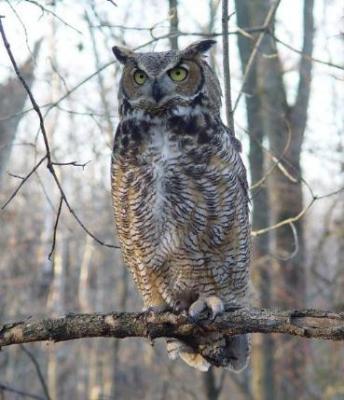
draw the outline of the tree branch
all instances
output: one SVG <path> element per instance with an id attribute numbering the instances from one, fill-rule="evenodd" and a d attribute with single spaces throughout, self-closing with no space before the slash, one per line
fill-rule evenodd
<path id="1" fill-rule="evenodd" d="M 178 0 L 169 0 L 169 14 L 170 26 L 170 30 L 169 34 L 170 34 L 169 40 L 170 38 L 170 43 L 171 49 L 176 50 L 178 50 L 178 27 L 179 23 L 178 14 Z"/>
<path id="2" fill-rule="evenodd" d="M 6 385 L 2 383 L 0 383 L 0 395 L 2 395 L 4 391 L 5 392 L 13 393 L 16 395 L 21 397 L 25 398 L 29 398 L 37 400 L 44 400 L 46 399 L 42 397 L 22 390 L 17 389 L 8 385 Z M 3 397 L 0 396 L 1 400 Z"/>
<path id="3" fill-rule="evenodd" d="M 300 60 L 299 73 L 299 81 L 295 103 L 291 109 L 291 119 L 294 129 L 298 130 L 298 135 L 295 135 L 295 140 L 299 145 L 297 149 L 301 152 L 301 147 L 306 126 L 307 120 L 308 105 L 309 105 L 311 91 L 312 73 L 312 62 L 311 58 L 313 53 L 314 23 L 313 11 L 314 5 L 314 0 L 304 0 L 303 23 L 303 43 L 302 54 L 308 57 L 307 58 L 302 56 Z"/>
<path id="4" fill-rule="evenodd" d="M 39 363 L 33 353 L 27 349 L 24 345 L 21 344 L 20 346 L 24 353 L 26 354 L 33 364 L 37 373 L 38 378 L 41 384 L 46 400 L 51 400 L 51 396 L 50 396 L 48 387 L 46 383 L 40 366 Z"/>
<path id="5" fill-rule="evenodd" d="M 259 35 L 255 43 L 247 63 L 245 69 L 240 90 L 234 104 L 233 113 L 235 112 L 240 100 L 242 95 L 252 67 L 254 63 L 256 56 L 265 36 L 266 32 L 270 30 L 270 26 L 273 25 L 276 12 L 280 4 L 281 0 L 276 0 L 271 6 L 267 14 L 263 24 L 264 28 Z"/>
<path id="6" fill-rule="evenodd" d="M 49 145 L 48 135 L 45 127 L 44 118 L 40 108 L 23 76 L 20 72 L 11 49 L 10 43 L 8 42 L 2 22 L 0 17 L 0 35 L 14 70 L 19 80 L 23 86 L 29 98 L 34 110 L 37 114 L 46 152 L 45 158 L 47 161 L 47 167 L 57 186 L 63 201 L 71 214 L 84 231 L 98 243 L 106 247 L 113 248 L 118 248 L 118 246 L 106 243 L 99 239 L 86 227 L 74 210 L 69 202 L 54 168 L 54 164 L 52 161 L 50 143 Z M 16 195 L 16 191 L 2 208 L 4 208 L 12 199 Z M 41 162 L 31 171 L 27 178 L 38 168 Z M 26 180 L 23 180 L 17 190 L 24 184 Z"/>
<path id="7" fill-rule="evenodd" d="M 231 94 L 230 66 L 229 53 L 228 25 L 228 0 L 222 0 L 222 34 L 223 56 L 223 63 L 224 85 L 224 90 L 226 119 L 228 127 L 229 127 L 233 136 L 235 136 L 234 126 L 233 113 Z"/>
<path id="8" fill-rule="evenodd" d="M 207 335 L 212 332 L 219 332 L 232 335 L 255 332 L 266 333 L 280 333 L 303 337 L 333 340 L 344 340 L 344 312 L 338 312 L 315 310 L 296 310 L 278 311 L 265 309 L 245 308 L 228 311 L 210 322 L 206 318 L 196 323 L 191 321 L 187 316 L 180 314 L 147 312 L 143 313 L 114 313 L 102 314 L 98 313 L 90 314 L 70 314 L 57 318 L 37 320 L 28 320 L 9 323 L 0 326 L 0 347 L 16 344 L 40 341 L 53 341 L 57 342 L 90 337 L 115 337 L 119 338 L 136 337 L 145 337 L 151 339 L 162 337 L 172 337 L 182 339 L 197 345 L 202 343 Z"/>

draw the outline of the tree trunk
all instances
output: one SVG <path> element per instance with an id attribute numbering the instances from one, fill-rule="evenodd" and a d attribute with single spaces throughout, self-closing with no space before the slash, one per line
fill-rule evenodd
<path id="1" fill-rule="evenodd" d="M 252 191 L 253 203 L 253 228 L 266 226 L 296 215 L 303 209 L 300 156 L 306 122 L 311 80 L 311 61 L 305 57 L 301 58 L 299 70 L 299 82 L 296 100 L 293 106 L 287 105 L 286 90 L 283 80 L 283 71 L 275 42 L 272 35 L 266 34 L 260 46 L 255 62 L 247 79 L 244 91 L 250 94 L 246 99 L 250 140 L 250 168 L 253 185 L 264 176 L 264 158 L 261 148 L 265 134 L 269 140 L 271 152 L 296 180 L 292 180 L 279 169 L 275 167 L 269 180 L 268 191 L 265 185 L 265 181 Z M 267 237 L 258 238 L 255 244 L 256 252 L 254 258 L 255 262 L 252 266 L 254 282 L 261 296 L 261 301 L 264 306 L 268 306 L 273 295 L 275 305 L 286 307 L 304 306 L 306 290 L 305 285 L 303 223 L 298 220 L 295 224 L 298 238 L 298 253 L 292 256 L 295 245 L 294 230 L 288 225 L 273 232 L 271 245 Z M 304 390 L 305 374 L 305 355 L 303 343 L 290 338 L 279 339 L 275 345 L 276 353 L 281 355 L 277 358 L 274 372 L 273 357 L 274 350 L 271 338 L 262 338 L 260 347 L 253 349 L 253 393 L 256 399 L 289 399 L 294 397 L 301 398 Z M 259 0 L 255 2 L 236 0 L 238 25 L 243 28 L 261 26 L 272 5 L 269 0 Z M 313 25 L 313 0 L 304 0 L 304 28 L 303 53 L 310 57 L 312 53 Z M 277 272 L 273 278 L 278 284 L 275 291 L 271 293 L 268 259 L 264 262 L 262 256 L 267 256 L 270 248 L 279 258 L 275 263 Z M 239 35 L 239 47 L 243 68 L 247 65 L 248 59 L 253 47 L 248 39 Z"/>
<path id="2" fill-rule="evenodd" d="M 171 49 L 176 50 L 178 50 L 178 22 L 179 24 L 178 17 L 178 0 L 169 0 L 169 8 L 170 28 L 170 43 Z"/>
<path id="3" fill-rule="evenodd" d="M 273 219 L 273 223 L 295 216 L 303 209 L 303 204 L 301 160 L 301 152 L 306 124 L 311 82 L 311 73 L 312 63 L 307 57 L 301 57 L 299 71 L 299 82 L 295 104 L 287 107 L 285 91 L 275 100 L 271 95 L 267 95 L 266 107 L 271 110 L 279 103 L 278 120 L 268 130 L 270 148 L 273 154 L 281 160 L 284 167 L 296 180 L 292 180 L 279 169 L 275 169 L 271 177 L 270 191 Z M 274 254 L 282 258 L 276 262 L 277 266 L 276 282 L 279 282 L 279 289 L 276 294 L 276 305 L 283 307 L 304 307 L 306 295 L 305 262 L 305 248 L 303 226 L 303 220 L 295 222 L 296 238 L 291 226 L 286 225 L 274 232 Z M 278 390 L 276 394 L 279 399 L 303 398 L 304 394 L 306 378 L 306 345 L 304 341 L 296 341 L 286 336 L 276 341 L 280 356 L 277 360 L 276 373 Z M 313 12 L 313 0 L 304 0 L 303 31 L 303 53 L 312 56 L 314 31 Z M 271 81 L 270 70 L 264 69 L 266 73 L 264 82 Z M 270 41 L 272 53 L 278 49 Z M 283 86 L 282 73 L 277 85 Z M 274 68 L 281 71 L 279 62 Z M 296 247 L 298 252 L 293 254 Z"/>
<path id="4" fill-rule="evenodd" d="M 258 80 L 258 61 L 253 64 L 243 89 L 246 94 L 246 102 L 248 129 L 250 138 L 249 159 L 249 164 L 252 187 L 251 193 L 252 201 L 252 229 L 257 229 L 268 226 L 270 221 L 269 214 L 269 202 L 266 182 L 262 180 L 266 172 L 265 168 L 263 144 L 264 134 L 264 119 L 267 118 L 259 93 Z M 254 335 L 252 350 L 252 395 L 255 400 L 274 400 L 273 360 L 273 342 L 271 338 L 264 335 Z M 260 306 L 267 307 L 271 306 L 271 279 L 269 271 L 269 235 L 261 235 L 253 242 L 253 254 L 251 266 L 253 284 L 258 293 Z M 258 26 L 262 25 L 265 16 L 258 12 L 259 7 L 248 0 L 236 0 L 236 6 L 238 25 L 242 27 Z M 244 72 L 253 48 L 252 42 L 240 34 L 238 40 L 239 50 L 242 66 Z"/>
<path id="5" fill-rule="evenodd" d="M 1 184 L 1 180 L 4 174 L 10 157 L 18 126 L 21 119 L 24 114 L 21 114 L 26 101 L 27 95 L 25 90 L 16 77 L 15 78 L 11 78 L 0 86 L 0 186 Z M 34 71 L 35 67 L 34 60 L 38 55 L 41 41 L 40 41 L 35 44 L 32 56 L 21 67 L 21 73 L 30 88 L 34 80 Z"/>
<path id="6" fill-rule="evenodd" d="M 203 380 L 206 397 L 209 400 L 218 400 L 222 391 L 224 380 L 224 376 L 221 378 L 219 383 L 217 385 L 216 380 L 216 375 L 213 368 L 211 367 L 204 375 L 204 380 Z M 222 371 L 223 375 L 224 371 Z"/>

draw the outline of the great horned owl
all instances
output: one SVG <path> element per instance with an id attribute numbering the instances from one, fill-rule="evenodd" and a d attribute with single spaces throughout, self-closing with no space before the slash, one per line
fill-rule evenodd
<path id="1" fill-rule="evenodd" d="M 125 48 L 114 47 L 113 51 L 118 61 L 124 65 L 119 91 L 120 121 L 115 135 L 112 159 L 112 191 L 116 225 L 123 256 L 147 308 L 155 310 L 171 309 L 177 312 L 186 312 L 196 319 L 207 307 L 214 317 L 223 311 L 225 307 L 243 305 L 247 295 L 248 279 L 250 226 L 249 221 L 246 171 L 240 156 L 240 143 L 223 123 L 220 116 L 221 90 L 218 79 L 204 58 L 204 54 L 216 41 L 204 40 L 192 44 L 181 51 L 137 53 Z M 180 357 L 188 364 L 201 370 L 207 370 L 211 364 L 239 371 L 246 366 L 249 354 L 249 343 L 247 335 L 225 336 L 219 334 L 201 349 L 173 339 L 166 342 L 170 358 Z"/>

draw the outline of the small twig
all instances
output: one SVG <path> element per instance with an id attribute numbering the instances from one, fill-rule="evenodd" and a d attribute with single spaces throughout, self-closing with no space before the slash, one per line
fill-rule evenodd
<path id="1" fill-rule="evenodd" d="M 344 187 L 342 187 L 334 191 L 327 194 L 315 196 L 315 199 L 318 200 L 326 198 L 331 197 L 338 194 L 342 192 L 344 192 Z"/>
<path id="2" fill-rule="evenodd" d="M 112 0 L 106 0 L 115 6 L 116 7 L 118 7 L 116 3 Z"/>
<path id="3" fill-rule="evenodd" d="M 7 39 L 3 26 L 1 19 L 0 20 L 0 33 L 4 44 L 13 67 L 19 80 L 20 80 L 27 93 L 32 105 L 34 110 L 38 114 L 40 129 L 43 137 L 46 153 L 47 167 L 53 178 L 58 188 L 62 198 L 68 209 L 75 219 L 85 232 L 89 235 L 98 243 L 106 247 L 115 248 L 119 247 L 111 244 L 107 244 L 95 236 L 84 224 L 80 219 L 73 209 L 70 204 L 59 180 L 53 165 L 51 157 L 51 152 L 47 133 L 45 128 L 44 119 L 40 109 L 30 89 L 21 74 L 18 67 L 11 50 L 10 45 Z M 3 207 L 3 208 L 9 203 L 10 199 Z M 21 185 L 25 183 L 24 180 Z"/>
<path id="4" fill-rule="evenodd" d="M 293 236 L 294 249 L 288 254 L 286 255 L 274 254 L 270 253 L 269 255 L 279 261 L 287 261 L 295 257 L 299 250 L 299 239 L 297 230 L 294 223 L 292 222 L 291 222 L 287 225 L 289 225 L 292 232 Z"/>
<path id="5" fill-rule="evenodd" d="M 81 35 L 82 35 L 82 32 L 76 28 L 74 27 L 64 20 L 53 11 L 47 8 L 46 8 L 36 1 L 34 0 L 24 0 L 27 2 L 35 5 L 41 9 L 43 15 L 45 11 L 46 12 L 52 15 L 66 26 L 75 31 Z"/>
<path id="6" fill-rule="evenodd" d="M 228 26 L 228 0 L 222 0 L 222 27 L 223 59 L 223 63 L 224 85 L 225 108 L 227 124 L 231 131 L 232 135 L 235 135 L 234 127 L 233 114 L 231 95 L 230 65 L 229 54 Z"/>
<path id="7" fill-rule="evenodd" d="M 63 198 L 61 195 L 58 208 L 55 222 L 53 232 L 53 238 L 51 250 L 48 256 L 48 259 L 51 260 L 51 257 L 54 252 L 55 248 L 56 242 L 57 229 L 61 212 L 63 203 Z"/>
<path id="8" fill-rule="evenodd" d="M 45 395 L 47 400 L 51 400 L 50 394 L 42 372 L 39 364 L 36 358 L 33 353 L 28 350 L 22 343 L 20 346 L 21 348 L 24 352 L 30 359 L 34 365 L 35 368 L 40 382 Z"/>
<path id="9" fill-rule="evenodd" d="M 26 397 L 37 400 L 46 400 L 42 397 L 34 394 L 29 393 L 25 391 L 14 388 L 8 385 L 7 385 L 0 383 L 0 391 L 6 391 L 24 397 Z M 1 19 L 1 15 L 0 17 Z"/>
<path id="10" fill-rule="evenodd" d="M 83 169 L 92 161 L 90 160 L 84 163 L 78 163 L 77 161 L 65 162 L 52 162 L 52 165 L 63 166 L 67 166 L 69 165 L 77 167 L 82 167 Z"/>
<path id="11" fill-rule="evenodd" d="M 172 50 L 178 50 L 178 26 L 179 22 L 178 15 L 178 1 L 176 0 L 169 0 L 169 17 L 170 27 L 169 32 L 170 46 Z"/>
<path id="12" fill-rule="evenodd" d="M 64 100 L 99 73 L 114 64 L 114 60 L 102 65 L 102 66 L 94 72 L 86 77 L 53 103 L 44 104 L 40 106 L 41 109 L 45 108 L 52 109 L 56 107 Z M 269 33 L 266 27 L 253 27 L 251 28 L 238 28 L 232 31 L 228 32 L 228 34 L 239 34 L 251 37 L 250 33 L 261 32 L 265 33 L 265 32 Z M 222 36 L 224 33 L 204 32 L 184 32 L 178 31 L 178 36 L 188 36 L 211 37 Z M 113 27 L 122 29 L 135 30 L 150 31 L 152 28 L 147 28 L 127 27 L 119 25 L 102 24 L 102 25 L 91 27 Z M 169 34 L 156 37 L 133 50 L 138 50 L 151 44 L 159 40 L 169 38 Z M 0 118 L 0 121 L 4 121 L 11 118 L 27 113 L 33 110 L 32 107 L 25 110 Z M 312 61 L 340 69 L 344 69 L 344 66 L 339 65 L 315 58 L 312 58 Z M 290 50 L 298 52 L 300 51 L 288 45 Z M 287 44 L 279 40 L 280 43 L 286 46 Z M 0 18 L 5 18 L 4 16 L 0 16 Z M 74 111 L 66 111 L 70 113 Z"/>
<path id="13" fill-rule="evenodd" d="M 97 77 L 99 88 L 99 93 L 100 99 L 106 115 L 104 119 L 107 124 L 106 131 L 108 135 L 109 143 L 111 143 L 113 138 L 113 133 L 115 129 L 113 122 L 110 117 L 111 110 L 108 102 L 106 96 L 106 86 L 103 77 L 100 72 Z M 97 41 L 95 36 L 95 32 L 90 28 L 91 22 L 89 15 L 85 11 L 85 18 L 87 22 L 89 29 L 93 51 L 95 58 L 96 66 L 100 70 L 101 64 L 99 53 L 97 46 Z"/>
<path id="14" fill-rule="evenodd" d="M 7 174 L 12 177 L 22 180 L 23 180 L 25 179 L 26 178 L 15 174 L 8 171 L 7 170 Z"/>
<path id="15" fill-rule="evenodd" d="M 274 161 L 276 166 L 285 177 L 291 181 L 291 182 L 296 183 L 298 182 L 298 179 L 297 179 L 289 173 L 285 166 L 282 164 L 281 160 L 274 156 L 272 156 L 272 160 Z M 284 153 L 283 154 L 284 156 Z"/>
<path id="16" fill-rule="evenodd" d="M 25 183 L 39 167 L 47 158 L 47 155 L 45 155 L 33 168 L 26 176 L 26 177 L 22 179 L 22 181 L 17 188 L 12 194 L 6 202 L 2 205 L 1 210 L 4 210 L 6 207 L 13 199 L 17 194 L 21 188 Z M 1 24 L 1 20 L 0 22 Z"/>
<path id="17" fill-rule="evenodd" d="M 240 100 L 249 75 L 254 61 L 259 48 L 268 29 L 273 20 L 274 16 L 281 1 L 282 0 L 276 0 L 272 5 L 265 19 L 263 26 L 265 28 L 259 35 L 255 43 L 246 66 L 245 69 L 240 90 L 235 102 L 233 110 L 233 114 L 236 110 Z"/>
<path id="18" fill-rule="evenodd" d="M 271 35 L 275 41 L 279 43 L 283 46 L 296 53 L 301 55 L 302 57 L 307 59 L 310 61 L 318 63 L 338 69 L 343 70 L 344 70 L 344 66 L 343 65 L 339 65 L 331 62 L 312 57 L 300 50 L 294 47 L 282 40 L 277 37 L 275 37 L 277 36 L 270 31 L 272 30 L 268 30 L 267 33 Z"/>
<path id="19" fill-rule="evenodd" d="M 277 229 L 288 224 L 291 224 L 301 219 L 308 211 L 313 205 L 318 200 L 334 196 L 340 193 L 344 192 L 344 187 L 326 194 L 324 195 L 319 195 L 321 196 L 314 195 L 310 202 L 295 216 L 285 219 L 275 224 L 265 228 L 250 232 L 253 237 L 255 237 L 273 230 Z"/>
<path id="20" fill-rule="evenodd" d="M 33 60 L 34 58 L 29 44 L 28 35 L 28 34 L 26 26 L 23 21 L 16 9 L 11 3 L 10 0 L 6 0 L 7 3 L 10 8 L 22 27 L 24 32 L 25 38 L 26 46 L 32 58 Z"/>
<path id="21" fill-rule="evenodd" d="M 227 21 L 229 21 L 236 13 L 236 11 L 232 11 L 227 17 Z"/>

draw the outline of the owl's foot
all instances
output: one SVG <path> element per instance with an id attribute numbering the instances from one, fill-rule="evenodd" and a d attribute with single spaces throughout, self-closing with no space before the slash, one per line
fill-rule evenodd
<path id="1" fill-rule="evenodd" d="M 176 313 L 185 313 L 187 316 L 187 312 L 191 305 L 197 300 L 198 300 L 199 296 L 195 291 L 189 290 L 182 290 L 184 291 L 180 291 L 176 297 L 175 301 L 173 305 L 173 308 Z"/>
<path id="2" fill-rule="evenodd" d="M 190 366 L 204 372 L 208 371 L 210 366 L 210 362 L 209 364 L 202 355 L 192 352 L 180 352 L 180 357 Z"/>
<path id="3" fill-rule="evenodd" d="M 199 354 L 194 352 L 193 349 L 184 343 L 178 340 L 172 339 L 167 339 L 167 345 L 168 357 L 173 360 L 177 359 L 179 357 L 190 366 L 197 369 L 201 371 L 208 371 L 210 364 L 206 361 L 204 357 Z"/>
<path id="4" fill-rule="evenodd" d="M 221 299 L 214 295 L 212 296 L 204 297 L 200 297 L 198 300 L 191 304 L 190 308 L 189 309 L 189 315 L 194 319 L 198 319 L 198 318 L 202 313 L 204 311 L 208 308 L 211 312 L 211 318 L 212 320 L 216 318 L 216 316 L 222 314 L 224 311 L 224 305 Z"/>

